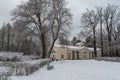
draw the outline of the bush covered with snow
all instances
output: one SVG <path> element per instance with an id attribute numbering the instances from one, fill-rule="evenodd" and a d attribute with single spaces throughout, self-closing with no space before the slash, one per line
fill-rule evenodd
<path id="1" fill-rule="evenodd" d="M 119 62 L 120 62 L 120 57 L 99 57 L 95 59 L 100 61 L 102 61 L 100 60 L 106 61 Z"/>
<path id="2" fill-rule="evenodd" d="M 0 61 L 20 61 L 23 55 L 23 53 L 11 52 L 0 52 Z"/>
<path id="3" fill-rule="evenodd" d="M 12 69 L 9 67 L 0 67 L 0 80 L 10 80 L 10 77 L 12 73 Z"/>
<path id="4" fill-rule="evenodd" d="M 48 59 L 38 59 L 40 60 L 35 60 L 20 62 L 0 62 L 0 66 L 9 67 L 10 67 L 10 70 L 7 71 L 12 75 L 16 76 L 20 76 L 25 75 L 23 76 L 28 75 L 29 75 L 36 71 L 37 70 L 45 65 L 52 60 Z M 8 75 L 8 73 L 6 74 L 1 74 L 5 76 L 6 75 Z M 1 80 L 1 79 L 0 78 L 0 80 Z"/>
<path id="5" fill-rule="evenodd" d="M 49 60 L 50 62 L 50 59 L 38 59 L 40 60 L 35 60 L 22 62 L 16 63 L 14 67 L 13 66 L 14 70 L 14 74 L 13 75 L 21 76 L 22 75 L 29 75 L 33 73 L 34 72 L 48 63 Z"/>
<path id="6" fill-rule="evenodd" d="M 22 56 L 21 62 L 22 61 L 26 61 L 39 59 L 41 58 L 38 56 L 29 55 L 26 55 Z"/>

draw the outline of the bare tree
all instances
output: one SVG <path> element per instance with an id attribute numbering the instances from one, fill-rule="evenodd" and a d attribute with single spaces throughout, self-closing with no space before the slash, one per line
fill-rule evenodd
<path id="1" fill-rule="evenodd" d="M 23 3 L 20 5 L 15 9 L 14 9 L 12 13 L 13 19 L 22 21 L 28 23 L 28 26 L 33 27 L 35 27 L 36 28 L 38 33 L 39 33 L 39 38 L 41 42 L 42 50 L 41 48 L 42 52 L 42 58 L 45 58 L 46 56 L 47 51 L 46 48 L 45 38 L 47 34 L 46 29 L 47 29 L 46 26 L 47 28 L 48 19 L 49 15 L 48 15 L 50 10 L 49 7 L 49 0 L 29 0 L 28 2 L 24 3 Z"/>
<path id="2" fill-rule="evenodd" d="M 42 53 L 42 58 L 45 58 L 50 55 L 51 52 L 55 43 L 55 42 L 58 38 L 60 32 L 64 30 L 66 30 L 62 28 L 66 26 L 67 23 L 68 25 L 71 19 L 71 14 L 69 12 L 68 8 L 66 8 L 66 4 L 65 0 L 29 0 L 28 2 L 24 3 L 23 3 L 17 7 L 17 8 L 13 10 L 12 15 L 14 20 L 20 21 L 24 23 L 27 23 L 27 25 L 25 25 L 35 29 L 39 36 L 41 47 L 40 45 Z M 51 45 L 50 46 L 47 44 L 51 43 Z M 49 52 L 49 55 L 46 54 Z M 51 36 L 52 34 L 52 38 L 51 40 Z"/>
<path id="3" fill-rule="evenodd" d="M 51 53 L 55 43 L 58 38 L 59 34 L 65 32 L 63 33 L 67 32 L 68 28 L 69 30 L 70 25 L 68 24 L 71 24 L 72 16 L 69 9 L 67 7 L 66 9 L 66 4 L 67 4 L 65 0 L 52 0 L 52 10 L 50 14 L 51 17 L 50 18 L 51 23 L 50 24 L 51 28 L 50 26 L 51 31 L 52 39 L 51 45 L 49 51 L 49 57 Z"/>
<path id="4" fill-rule="evenodd" d="M 11 31 L 12 27 L 11 24 L 8 23 L 6 26 L 7 30 L 7 51 L 10 51 L 11 37 Z"/>
<path id="5" fill-rule="evenodd" d="M 89 38 L 87 37 L 92 36 L 92 29 L 87 28 L 89 27 L 80 26 L 81 30 L 78 34 L 77 37 L 77 38 L 81 40 L 81 42 L 85 42 L 83 41 L 87 39 L 85 38 Z"/>
<path id="6" fill-rule="evenodd" d="M 111 51 L 111 46 L 112 36 L 113 26 L 116 14 L 117 10 L 118 10 L 118 6 L 108 4 L 108 5 L 104 10 L 104 14 L 103 14 L 105 22 L 106 29 L 108 38 L 108 43 L 109 47 L 108 45 L 109 48 L 108 49 L 110 50 L 108 51 L 110 56 L 112 56 Z"/>
<path id="7" fill-rule="evenodd" d="M 1 46 L 0 47 L 1 49 L 0 50 L 5 51 L 10 51 L 10 49 L 11 45 L 10 47 L 11 41 L 11 31 L 12 27 L 10 23 L 6 23 L 8 24 L 3 24 L 3 26 L 0 30 L 0 42 Z"/>
<path id="8" fill-rule="evenodd" d="M 103 21 L 103 9 L 104 8 L 100 7 L 95 8 L 97 9 L 97 12 L 99 17 L 100 29 L 100 33 L 101 39 L 100 37 L 101 43 L 101 50 L 102 56 L 104 56 L 103 51 L 103 27 L 102 29 Z"/>
<path id="9" fill-rule="evenodd" d="M 97 52 L 96 51 L 96 29 L 98 22 L 98 16 L 94 10 L 88 10 L 83 14 L 82 15 L 81 22 L 82 22 L 84 27 L 88 27 L 88 28 L 92 29 L 93 35 L 94 49 L 94 56 L 96 57 Z"/>
<path id="10" fill-rule="evenodd" d="M 0 31 L 0 42 L 1 46 L 0 50 L 3 51 L 5 50 L 5 43 L 6 31 L 6 27 L 4 23 Z"/>

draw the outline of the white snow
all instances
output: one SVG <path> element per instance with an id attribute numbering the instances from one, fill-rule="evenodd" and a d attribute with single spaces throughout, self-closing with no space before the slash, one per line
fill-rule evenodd
<path id="1" fill-rule="evenodd" d="M 84 46 L 82 47 L 74 46 L 62 45 L 56 45 L 55 43 L 54 48 L 56 49 L 57 47 L 57 49 L 61 48 L 66 49 L 78 50 L 83 49 L 88 49 L 92 51 L 95 49 L 93 48 Z M 97 48 L 97 50 L 100 50 L 100 48 Z"/>
<path id="2" fill-rule="evenodd" d="M 39 56 L 28 55 L 24 55 L 24 57 L 23 55 L 21 61 L 28 61 L 32 60 L 39 59 Z"/>
<path id="3" fill-rule="evenodd" d="M 10 67 L 0 67 L 0 73 L 7 72 L 8 72 L 9 68 Z"/>
<path id="4" fill-rule="evenodd" d="M 75 60 L 71 61 L 69 60 L 67 61 L 63 61 L 53 62 L 52 65 L 54 65 L 54 69 L 49 71 L 46 70 L 46 67 L 45 67 L 41 69 L 40 69 L 31 75 L 29 76 L 23 76 L 23 77 L 21 76 L 17 77 L 13 76 L 11 80 L 120 80 L 120 63 L 114 62 L 97 61 L 95 60 Z"/>
<path id="5" fill-rule="evenodd" d="M 89 50 L 94 51 L 94 48 L 92 48 L 88 47 Z M 100 50 L 100 48 L 97 48 L 97 50 Z"/>
<path id="6" fill-rule="evenodd" d="M 25 61 L 22 63 L 28 63 L 26 64 L 33 65 L 40 64 L 41 62 L 50 61 L 50 59 L 39 59 L 37 60 Z"/>
<path id="7" fill-rule="evenodd" d="M 20 58 L 23 54 L 24 53 L 14 52 L 0 52 L 0 57 L 4 59 L 7 58 L 12 59 L 14 57 L 19 57 Z"/>
<path id="8" fill-rule="evenodd" d="M 10 67 L 8 67 L 0 66 L 0 75 L 7 73 L 10 71 Z"/>

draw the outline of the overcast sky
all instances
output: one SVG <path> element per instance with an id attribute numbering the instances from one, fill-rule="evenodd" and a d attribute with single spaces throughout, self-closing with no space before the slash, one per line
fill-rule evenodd
<path id="1" fill-rule="evenodd" d="M 94 7 L 95 6 L 106 6 L 109 2 L 109 4 L 113 4 L 120 5 L 120 0 L 66 0 L 70 3 L 68 3 L 68 7 L 71 8 L 71 12 L 73 15 L 73 21 L 72 23 L 74 24 L 70 25 L 74 28 L 70 31 L 72 32 L 71 35 L 73 36 L 77 34 L 80 30 L 79 28 L 80 24 L 80 16 L 88 7 L 89 9 Z M 21 3 L 21 1 L 27 1 L 25 0 L 0 0 L 0 25 L 1 27 L 4 22 L 6 22 L 4 23 L 10 22 L 10 17 L 11 19 L 10 14 L 11 10 L 13 10 L 16 6 L 17 5 Z"/>

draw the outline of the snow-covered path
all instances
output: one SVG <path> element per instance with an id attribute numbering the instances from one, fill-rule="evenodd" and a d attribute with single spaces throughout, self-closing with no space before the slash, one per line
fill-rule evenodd
<path id="1" fill-rule="evenodd" d="M 29 76 L 19 77 L 12 77 L 12 80 L 120 80 L 120 63 L 114 62 L 97 61 L 93 60 L 75 60 L 73 61 L 63 61 L 53 62 L 52 64 L 54 65 L 54 69 L 49 71 L 46 70 L 46 67 L 43 68 L 37 71 L 33 74 Z"/>

